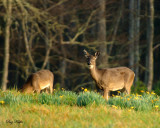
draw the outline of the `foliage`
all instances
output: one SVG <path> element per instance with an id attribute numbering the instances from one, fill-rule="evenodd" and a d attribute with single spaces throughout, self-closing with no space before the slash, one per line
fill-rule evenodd
<path id="1" fill-rule="evenodd" d="M 78 97 L 77 100 L 77 105 L 80 106 L 85 106 L 90 105 L 94 103 L 96 105 L 101 105 L 99 104 L 104 105 L 106 103 L 104 98 L 100 95 L 98 93 L 92 92 L 81 92 Z"/>
<path id="2" fill-rule="evenodd" d="M 132 92 L 136 93 L 141 94 L 141 90 L 147 91 L 147 87 L 144 82 L 143 82 L 140 80 L 139 80 L 135 82 L 135 86 L 132 86 L 131 91 Z"/>
<path id="3" fill-rule="evenodd" d="M 53 95 L 45 93 L 37 94 L 36 93 L 32 94 L 24 94 L 14 91 L 16 90 L 8 91 L 4 92 L 0 91 L 0 126 L 3 127 L 38 127 L 36 128 L 43 127 L 51 127 L 63 127 L 67 128 L 74 127 L 78 128 L 85 127 L 121 127 L 119 126 L 126 127 L 135 127 L 139 128 L 144 127 L 159 127 L 160 120 L 159 116 L 160 108 L 159 110 L 160 102 L 159 96 L 152 92 L 151 93 L 141 90 L 142 95 L 135 94 L 127 95 L 121 94 L 117 96 L 110 97 L 109 101 L 107 103 L 99 94 L 94 92 L 90 92 L 86 89 L 82 90 L 84 91 L 77 94 L 73 92 L 62 90 L 58 91 L 54 91 Z M 81 106 L 87 106 L 85 107 L 79 107 Z"/>
<path id="4" fill-rule="evenodd" d="M 137 111 L 144 111 L 159 110 L 160 102 L 159 96 L 157 95 L 153 92 L 149 93 L 148 91 L 146 92 L 145 93 L 142 89 L 141 91 L 142 95 L 137 94 L 125 95 L 123 94 L 119 96 L 115 96 L 110 98 L 108 102 L 108 104 L 115 108 L 119 108 L 117 107 L 124 109 L 124 108 L 133 109 Z"/>
<path id="5" fill-rule="evenodd" d="M 84 91 L 77 94 L 74 92 L 63 90 L 58 91 L 54 91 L 54 93 L 53 95 L 46 93 L 36 94 L 38 93 L 30 94 L 24 94 L 14 91 L 0 92 L 0 105 L 20 105 L 25 103 L 30 104 L 37 104 L 42 105 L 40 104 L 49 105 L 58 105 L 81 106 L 86 106 L 97 105 L 95 106 L 104 105 L 108 105 L 116 109 L 128 109 L 138 111 L 151 111 L 153 110 L 160 111 L 160 100 L 158 95 L 153 92 L 146 92 L 142 90 L 141 89 L 141 94 L 143 95 L 135 94 L 128 95 L 122 94 L 120 94 L 116 96 L 110 97 L 108 101 L 105 100 L 101 95 L 97 93 L 92 91 L 90 92 L 86 89 L 84 89 Z"/>
<path id="6" fill-rule="evenodd" d="M 154 90 L 156 94 L 160 96 L 160 81 L 157 81 L 153 86 L 153 90 Z"/>

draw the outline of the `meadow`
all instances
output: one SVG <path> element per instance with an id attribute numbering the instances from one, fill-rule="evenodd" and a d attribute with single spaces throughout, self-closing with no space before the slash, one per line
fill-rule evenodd
<path id="1" fill-rule="evenodd" d="M 82 89 L 81 93 L 76 93 L 71 91 L 67 91 L 63 89 L 57 91 L 55 90 L 53 94 L 42 93 L 38 94 L 37 93 L 31 94 L 23 94 L 14 90 L 9 90 L 5 92 L 0 91 L 0 127 L 12 127 L 23 127 L 30 128 L 28 127 L 39 128 L 43 127 L 52 128 L 85 128 L 116 128 L 114 127 L 126 128 L 130 127 L 131 128 L 140 128 L 144 127 L 148 128 L 152 127 L 156 128 L 160 127 L 160 101 L 159 96 L 152 92 L 148 92 L 141 90 L 141 94 L 134 94 L 128 95 L 122 94 L 118 91 L 118 95 L 114 96 L 114 94 L 107 102 L 98 92 L 89 91 L 86 89 Z"/>

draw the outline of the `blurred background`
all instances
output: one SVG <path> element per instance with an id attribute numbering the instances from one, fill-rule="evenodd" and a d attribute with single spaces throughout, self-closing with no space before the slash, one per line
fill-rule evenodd
<path id="1" fill-rule="evenodd" d="M 49 69 L 55 74 L 54 89 L 65 88 L 66 90 L 79 91 L 81 87 L 90 89 L 91 90 L 96 90 L 95 84 L 91 77 L 82 49 L 86 49 L 89 53 L 93 54 L 97 51 L 101 51 L 101 54 L 97 61 L 97 68 L 106 68 L 122 66 L 126 66 L 132 69 L 136 75 L 132 90 L 136 92 L 143 90 L 153 91 L 160 94 L 160 36 L 160 0 L 33 0 L 0 0 L 0 77 L 1 89 L 4 90 L 15 87 L 21 88 L 28 76 L 32 73 L 42 69 Z"/>

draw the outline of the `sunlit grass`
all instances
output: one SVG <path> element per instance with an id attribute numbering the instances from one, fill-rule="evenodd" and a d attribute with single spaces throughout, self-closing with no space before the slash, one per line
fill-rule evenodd
<path id="1" fill-rule="evenodd" d="M 50 128 L 55 127 L 59 128 L 60 127 L 70 128 L 74 127 L 78 128 L 85 127 L 131 127 L 159 127 L 160 119 L 160 101 L 159 96 L 152 92 L 148 92 L 142 91 L 141 94 L 133 94 L 129 95 L 121 94 L 121 92 L 118 92 L 118 95 L 111 96 L 108 102 L 101 95 L 96 92 L 90 91 L 84 87 L 81 92 L 77 93 L 63 89 L 56 91 L 55 89 L 53 94 L 44 93 L 36 94 L 38 93 L 28 94 L 23 94 L 14 90 L 4 92 L 0 91 L 0 126 L 3 127 L 46 127 Z"/>
<path id="2" fill-rule="evenodd" d="M 152 111 L 152 110 L 156 111 L 160 111 L 160 100 L 158 95 L 157 95 L 153 92 L 146 92 L 142 90 L 141 93 L 142 94 L 134 94 L 128 95 L 122 94 L 119 92 L 118 91 L 118 95 L 114 96 L 116 95 L 111 96 L 107 102 L 101 95 L 96 92 L 90 91 L 88 89 L 84 88 L 83 87 L 81 92 L 77 94 L 77 93 L 71 91 L 67 91 L 64 89 L 57 91 L 55 90 L 53 94 L 44 93 L 36 94 L 38 93 L 28 94 L 23 94 L 14 90 L 3 92 L 1 90 L 0 95 L 0 105 L 12 105 L 19 104 L 19 105 L 24 103 L 33 104 L 37 104 L 56 105 L 61 105 L 80 106 L 89 106 L 93 104 L 98 105 L 108 105 L 113 108 L 118 109 L 129 109 L 137 111 Z"/>
<path id="3" fill-rule="evenodd" d="M 113 105 L 114 105 L 122 109 L 127 108 L 131 108 L 137 111 L 149 111 L 154 110 L 159 111 L 160 101 L 159 96 L 157 95 L 153 92 L 151 92 L 151 93 L 147 91 L 148 92 L 144 92 L 142 89 L 142 93 L 141 95 L 137 94 L 126 95 L 122 94 L 118 96 L 115 96 L 111 97 L 107 103 L 108 104 L 112 106 Z"/>

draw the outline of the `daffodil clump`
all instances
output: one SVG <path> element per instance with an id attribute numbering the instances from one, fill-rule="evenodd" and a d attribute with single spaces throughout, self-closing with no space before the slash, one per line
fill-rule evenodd
<path id="1" fill-rule="evenodd" d="M 106 105 L 106 101 L 102 96 L 95 92 L 91 91 L 91 92 L 86 89 L 86 91 L 84 88 L 84 91 L 79 93 L 78 97 L 77 98 L 77 105 L 80 106 L 85 106 L 93 104 L 98 105 Z"/>
<path id="2" fill-rule="evenodd" d="M 25 103 L 31 104 L 35 103 L 38 104 L 57 105 L 84 106 L 95 104 L 96 105 L 106 105 L 106 107 L 110 106 L 115 109 L 121 109 L 125 108 L 129 110 L 130 111 L 134 110 L 137 111 L 142 111 L 149 110 L 160 111 L 160 101 L 159 96 L 154 93 L 156 92 L 150 92 L 141 90 L 141 94 L 134 94 L 126 95 L 117 90 L 118 94 L 119 95 L 112 95 L 107 102 L 102 95 L 95 91 L 90 91 L 86 88 L 81 88 L 82 91 L 80 93 L 76 93 L 71 91 L 67 91 L 63 88 L 60 90 L 54 90 L 54 94 L 44 93 L 39 93 L 41 94 L 35 93 L 29 94 L 25 94 L 18 92 L 12 91 L 0 92 L 0 104 L 1 106 L 10 105 L 19 105 Z"/>
<path id="3" fill-rule="evenodd" d="M 107 103 L 108 104 L 112 106 L 113 108 L 113 105 L 118 107 L 119 108 L 128 108 L 130 110 L 136 110 L 136 111 L 140 110 L 144 111 L 142 110 L 154 110 L 159 111 L 160 101 L 159 96 L 154 93 L 155 92 L 150 92 L 141 90 L 142 95 L 136 94 L 126 95 L 122 94 L 118 96 L 116 96 L 112 95 Z"/>

